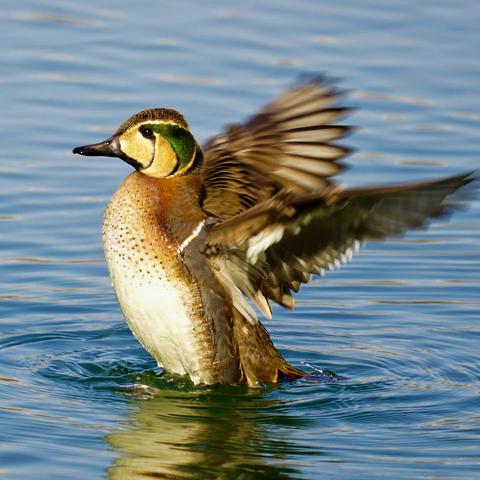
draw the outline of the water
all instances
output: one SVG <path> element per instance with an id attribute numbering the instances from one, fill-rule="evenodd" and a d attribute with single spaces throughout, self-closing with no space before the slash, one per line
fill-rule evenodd
<path id="1" fill-rule="evenodd" d="M 330 385 L 307 380 L 256 390 L 237 387 L 194 388 L 184 380 L 162 374 L 126 328 L 109 284 L 100 241 L 100 224 L 104 205 L 131 168 L 115 159 L 73 157 L 70 148 L 106 138 L 127 116 L 148 106 L 173 106 L 185 114 L 200 141 L 219 131 L 225 123 L 242 120 L 305 72 L 325 72 L 342 79 L 341 85 L 350 91 L 347 103 L 359 107 L 350 121 L 361 128 L 348 141 L 358 152 L 349 159 L 351 168 L 342 178 L 351 185 L 436 177 L 479 167 L 480 135 L 480 35 L 480 8 L 475 0 L 404 2 L 346 0 L 340 3 L 310 1 L 182 2 L 89 2 L 30 0 L 0 4 L 0 159 L 0 475 L 6 479 L 165 478 L 297 479 L 338 478 L 479 478 L 480 466 L 480 360 L 479 343 L 480 253 L 479 202 L 450 220 L 385 244 L 371 244 L 346 267 L 303 288 L 293 314 L 277 308 L 268 328 L 285 357 L 296 366 L 305 362 L 348 378 Z"/>

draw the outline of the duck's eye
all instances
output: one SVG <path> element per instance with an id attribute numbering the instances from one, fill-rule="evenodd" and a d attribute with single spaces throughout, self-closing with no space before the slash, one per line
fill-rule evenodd
<path id="1" fill-rule="evenodd" d="M 152 138 L 154 134 L 152 130 L 149 128 L 142 128 L 141 127 L 140 132 L 145 138 Z"/>

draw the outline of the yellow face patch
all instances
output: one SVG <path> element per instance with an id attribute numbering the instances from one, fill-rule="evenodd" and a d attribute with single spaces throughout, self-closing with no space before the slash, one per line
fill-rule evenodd
<path id="1" fill-rule="evenodd" d="M 119 138 L 120 149 L 126 156 L 135 161 L 135 166 L 140 172 L 153 177 L 162 178 L 170 176 L 181 175 L 188 171 L 194 163 L 196 152 L 196 143 L 190 133 L 181 126 L 171 121 L 149 120 L 133 126 L 121 134 Z"/>
<path id="2" fill-rule="evenodd" d="M 145 168 L 149 166 L 153 161 L 155 151 L 154 148 L 154 143 L 150 140 L 143 137 L 137 128 L 131 128 L 122 134 L 119 140 L 121 151 L 131 158 L 135 160 Z"/>
<path id="3" fill-rule="evenodd" d="M 146 168 L 139 170 L 143 173 L 150 176 L 159 178 L 169 176 L 174 170 L 177 164 L 177 156 L 171 145 L 160 135 L 156 133 L 154 158 L 150 165 Z"/>

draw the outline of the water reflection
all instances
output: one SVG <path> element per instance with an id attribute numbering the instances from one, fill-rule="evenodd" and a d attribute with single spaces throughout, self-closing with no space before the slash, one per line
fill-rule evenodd
<path id="1" fill-rule="evenodd" d="M 312 456 L 322 455 L 317 448 L 309 447 L 287 440 L 287 431 L 311 423 L 303 418 L 291 416 L 279 400 L 273 399 L 265 391 L 255 391 L 230 387 L 218 387 L 194 392 L 185 392 L 173 390 L 157 390 L 153 396 L 146 400 L 134 400 L 135 408 L 123 422 L 124 429 L 108 436 L 106 440 L 118 453 L 118 457 L 108 471 L 108 479 L 185 478 L 277 478 L 281 479 L 298 478 L 299 470 L 291 466 L 291 455 Z"/>

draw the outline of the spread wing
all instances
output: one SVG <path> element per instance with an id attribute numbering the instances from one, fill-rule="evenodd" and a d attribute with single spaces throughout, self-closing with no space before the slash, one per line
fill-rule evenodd
<path id="1" fill-rule="evenodd" d="M 393 235 L 400 235 L 408 229 L 426 225 L 429 219 L 449 213 L 464 197 L 456 190 L 469 191 L 462 188 L 474 180 L 473 174 L 469 173 L 435 181 L 379 188 L 354 189 L 350 190 L 331 189 L 324 192 L 309 194 L 301 194 L 284 191 L 235 217 L 213 225 L 207 234 L 205 252 L 219 273 L 219 279 L 234 292 L 233 297 L 240 310 L 253 321 L 256 317 L 247 303 L 242 303 L 243 295 L 249 296 L 266 316 L 270 316 L 269 299 L 289 308 L 293 307 L 292 291 L 297 291 L 302 283 L 308 282 L 312 273 L 322 273 L 350 257 L 356 244 L 369 240 L 381 240 Z"/>
<path id="2" fill-rule="evenodd" d="M 334 124 L 350 110 L 336 105 L 342 93 L 321 77 L 316 77 L 293 88 L 241 125 L 233 124 L 223 133 L 209 140 L 204 148 L 204 161 L 202 169 L 203 201 L 202 208 L 210 214 L 221 219 L 230 218 L 273 196 L 283 188 L 305 193 L 322 191 L 331 185 L 329 177 L 337 174 L 344 168 L 337 162 L 350 151 L 332 142 L 342 137 L 349 131 L 349 127 Z"/>

